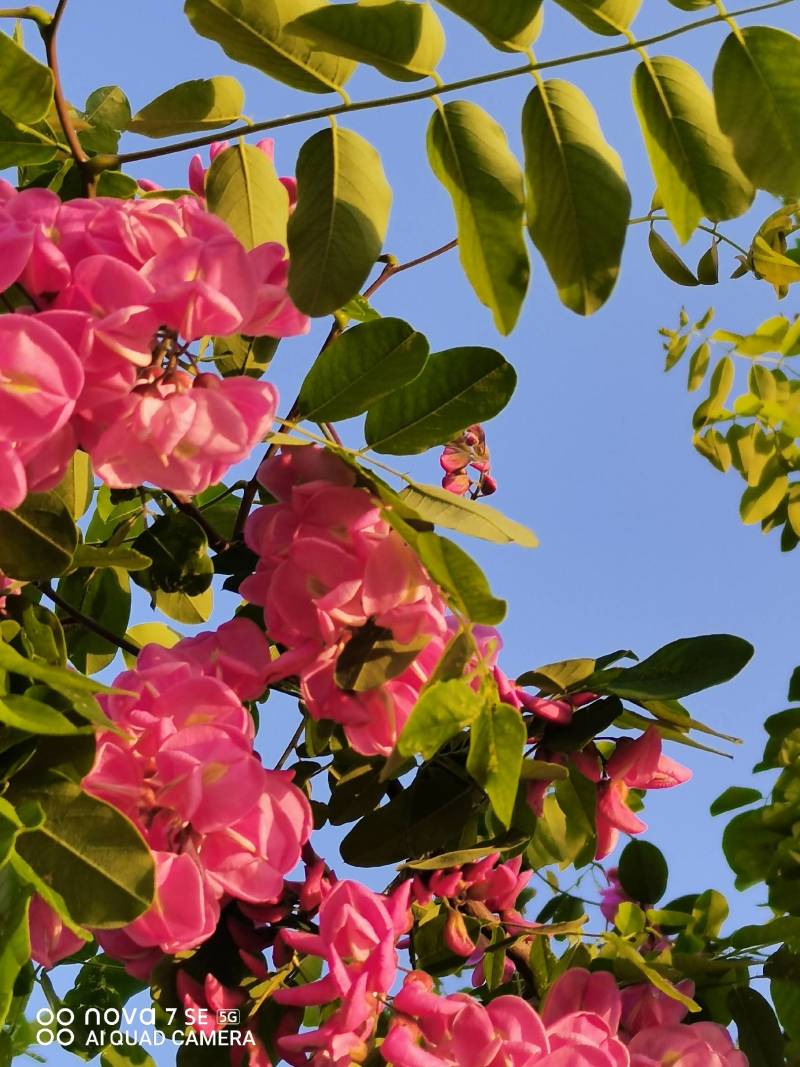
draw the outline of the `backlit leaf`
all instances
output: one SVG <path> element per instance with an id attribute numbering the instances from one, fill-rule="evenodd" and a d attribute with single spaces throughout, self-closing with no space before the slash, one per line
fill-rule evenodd
<path id="1" fill-rule="evenodd" d="M 228 76 L 218 76 L 205 79 L 196 79 L 182 83 L 161 94 L 135 114 L 127 125 L 128 131 L 155 138 L 174 136 L 197 131 L 208 131 L 227 126 L 241 118 L 244 105 L 244 90 L 235 78 Z"/>
<path id="2" fill-rule="evenodd" d="M 214 159 L 206 175 L 205 188 L 208 209 L 223 220 L 248 250 L 267 242 L 277 242 L 285 247 L 289 207 L 288 192 L 278 179 L 273 161 L 263 152 L 251 145 L 239 143 L 218 154 Z"/>

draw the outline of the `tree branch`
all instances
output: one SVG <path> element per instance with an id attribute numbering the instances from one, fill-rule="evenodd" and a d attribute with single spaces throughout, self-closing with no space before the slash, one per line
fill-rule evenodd
<path id="1" fill-rule="evenodd" d="M 40 582 L 36 585 L 41 591 L 45 595 L 66 614 L 71 618 L 118 648 L 135 656 L 139 653 L 140 647 L 124 637 L 120 637 L 95 620 L 85 615 L 55 592 L 49 582 Z"/>
<path id="2" fill-rule="evenodd" d="M 387 258 L 383 269 L 378 277 L 365 291 L 363 295 L 366 300 L 392 277 L 399 273 L 425 263 L 454 248 L 458 242 L 454 239 L 445 245 L 426 254 L 404 263 L 399 263 L 392 257 Z M 234 528 L 233 541 L 241 539 L 246 521 L 255 498 L 258 487 L 257 478 L 255 474 L 245 488 Z M 342 333 L 343 327 L 339 321 L 335 320 L 320 350 L 320 354 Z M 298 412 L 297 407 L 299 397 L 294 402 L 291 409 L 279 428 L 280 433 L 292 425 Z M 330 423 L 325 423 L 323 427 L 335 443 L 342 444 L 334 428 Z M 263 462 L 273 454 L 277 446 L 269 445 L 264 456 Z"/>
<path id="3" fill-rule="evenodd" d="M 182 500 L 173 492 L 165 491 L 166 495 L 180 511 L 189 516 L 201 527 L 207 538 L 210 547 L 219 552 L 229 547 L 229 542 L 224 538 L 218 532 L 205 517 L 200 509 L 193 504 Z"/>
<path id="4" fill-rule="evenodd" d="M 40 31 L 45 47 L 47 63 L 53 75 L 54 81 L 54 103 L 63 132 L 71 153 L 81 174 L 86 195 L 90 197 L 94 195 L 99 174 L 87 169 L 88 157 L 81 145 L 69 111 L 69 105 L 64 95 L 60 74 L 57 49 L 57 34 L 69 0 L 59 0 L 53 18 L 43 26 L 40 22 Z"/>
<path id="5" fill-rule="evenodd" d="M 357 101 L 248 125 L 236 126 L 223 134 L 217 133 L 185 140 L 171 145 L 129 153 L 95 156 L 89 162 L 89 169 L 96 174 L 108 169 L 115 169 L 124 164 L 205 147 L 219 140 L 220 136 L 232 138 L 328 118 L 332 116 L 420 101 L 440 94 L 453 92 L 530 73 L 627 53 L 672 39 L 692 31 L 724 22 L 731 18 L 757 13 L 796 2 L 796 0 L 771 0 L 771 2 L 740 9 L 723 15 L 716 14 L 638 41 L 629 41 L 619 45 L 506 69 L 418 90 L 413 92 L 364 101 Z"/>

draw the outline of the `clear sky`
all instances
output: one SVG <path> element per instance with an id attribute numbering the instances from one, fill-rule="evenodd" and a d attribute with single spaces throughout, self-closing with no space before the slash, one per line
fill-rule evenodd
<path id="1" fill-rule="evenodd" d="M 739 633 L 756 645 L 756 657 L 738 680 L 690 701 L 695 716 L 744 740 L 732 761 L 671 745 L 671 754 L 693 768 L 694 780 L 679 789 L 647 797 L 648 838 L 662 848 L 671 863 L 670 895 L 733 885 L 719 845 L 726 816 L 712 821 L 707 806 L 729 784 L 746 784 L 763 745 L 762 719 L 784 707 L 789 674 L 798 661 L 798 555 L 781 554 L 776 540 L 738 522 L 739 478 L 716 473 L 691 447 L 690 415 L 699 400 L 686 395 L 683 367 L 665 378 L 658 328 L 676 323 L 681 301 L 695 319 L 712 303 L 724 328 L 748 331 L 777 310 L 772 289 L 749 278 L 711 288 L 679 289 L 660 275 L 647 254 L 645 226 L 630 230 L 620 281 L 610 303 L 593 318 L 580 319 L 561 306 L 541 261 L 534 251 L 532 289 L 516 331 L 502 339 L 466 284 L 454 253 L 391 280 L 375 300 L 380 312 L 404 317 L 429 337 L 433 350 L 474 343 L 497 348 L 517 367 L 518 389 L 507 410 L 486 428 L 499 490 L 492 503 L 535 529 L 542 543 L 536 551 L 472 543 L 496 593 L 509 599 L 503 666 L 512 675 L 553 660 L 631 648 L 644 655 L 676 637 L 715 632 Z M 255 121 L 321 106 L 328 98 L 291 92 L 252 69 L 233 65 L 216 45 L 195 36 L 175 0 L 138 0 L 134 6 L 99 0 L 73 0 L 62 27 L 61 60 L 66 93 L 77 106 L 98 85 L 120 83 L 136 109 L 181 80 L 231 72 L 246 85 L 248 113 Z M 377 146 L 396 196 L 386 251 L 408 260 L 443 244 L 456 235 L 449 200 L 428 169 L 424 131 L 433 106 L 427 101 L 341 119 Z M 609 141 L 622 153 L 637 215 L 646 213 L 654 187 L 630 100 L 630 78 L 637 59 L 630 54 L 563 68 L 553 74 L 573 80 L 591 96 Z M 445 81 L 516 64 L 518 58 L 493 51 L 476 32 L 437 7 L 448 33 L 448 51 L 440 70 Z M 271 372 L 286 411 L 329 324 L 320 322 L 309 338 L 282 343 Z M 519 154 L 519 113 L 533 82 L 526 75 L 469 91 L 508 130 L 513 149 Z M 616 43 L 591 34 L 550 3 L 537 58 L 548 59 Z M 682 56 L 707 75 L 726 31 L 716 25 L 652 50 Z M 690 19 L 663 0 L 647 0 L 635 27 L 639 38 Z M 276 131 L 278 172 L 290 174 L 300 146 L 322 123 Z M 134 171 L 168 186 L 185 186 L 188 155 L 153 161 Z M 347 88 L 354 100 L 404 91 L 404 87 L 360 69 Z M 267 751 L 280 751 L 294 727 L 275 705 L 263 715 Z M 431 451 L 408 466 L 421 481 L 438 480 L 438 452 Z M 798 31 L 795 8 L 766 12 L 761 21 Z M 747 245 L 757 223 L 732 222 L 720 229 Z M 742 922 L 754 920 L 757 892 L 734 903 Z M 360 424 L 343 427 L 348 443 L 361 444 Z M 759 202 L 754 221 L 773 210 L 767 198 Z M 693 263 L 707 245 L 699 240 L 687 255 Z M 736 266 L 723 251 L 722 276 Z M 130 136 L 128 147 L 155 144 Z M 798 310 L 790 295 L 782 313 Z"/>

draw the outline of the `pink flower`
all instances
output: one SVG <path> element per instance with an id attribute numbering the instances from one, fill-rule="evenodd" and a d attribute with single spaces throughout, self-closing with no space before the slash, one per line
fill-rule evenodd
<path id="1" fill-rule="evenodd" d="M 60 917 L 38 894 L 34 894 L 31 899 L 29 909 L 29 921 L 31 952 L 31 957 L 35 963 L 49 969 L 65 958 L 70 956 L 83 947 L 86 941 L 76 935 L 65 925 Z"/>
<path id="2" fill-rule="evenodd" d="M 619 905 L 625 902 L 630 902 L 631 898 L 626 895 L 619 880 L 617 868 L 611 868 L 605 872 L 608 885 L 600 890 L 599 894 L 601 898 L 600 911 L 609 923 L 614 922 Z"/>
<path id="3" fill-rule="evenodd" d="M 443 487 L 456 495 L 465 496 L 469 494 L 472 499 L 494 493 L 497 487 L 494 479 L 490 474 L 490 459 L 483 429 L 480 425 L 476 424 L 469 427 L 458 437 L 445 446 L 440 459 L 440 465 L 445 472 L 442 482 Z M 476 473 L 477 477 L 471 474 L 469 468 Z"/>
<path id="4" fill-rule="evenodd" d="M 627 1034 L 632 1035 L 649 1028 L 672 1026 L 682 1022 L 687 1013 L 687 1008 L 680 1002 L 660 991 L 648 982 L 627 987 L 621 991 L 622 1011 L 620 1026 Z M 693 997 L 695 986 L 691 980 L 684 980 L 678 984 L 677 988 L 688 997 Z"/>
<path id="5" fill-rule="evenodd" d="M 168 659 L 173 660 L 177 654 L 185 661 L 202 669 L 204 674 L 218 678 L 242 700 L 255 700 L 264 693 L 269 659 L 269 648 L 263 633 L 250 619 L 239 616 L 223 624 L 216 631 L 207 631 L 183 640 L 169 652 Z M 139 654 L 138 663 L 142 667 L 159 661 L 164 650 L 159 645 L 149 645 Z"/>
<path id="6" fill-rule="evenodd" d="M 641 1031 L 635 1035 L 628 1046 L 631 1058 L 631 1067 L 670 1067 L 679 1065 L 691 1067 L 749 1067 L 746 1055 L 735 1049 L 730 1036 L 723 1026 L 708 1022 L 700 1022 L 690 1025 L 675 1024 Z"/>
<path id="7" fill-rule="evenodd" d="M 270 384 L 245 378 L 219 379 L 211 375 L 190 376 L 180 371 L 130 393 L 116 408 L 114 419 L 87 444 L 96 471 L 107 484 L 115 488 L 130 488 L 147 481 L 180 494 L 193 495 L 220 480 L 232 465 L 246 458 L 268 431 L 275 416 L 277 393 Z"/>
<path id="8" fill-rule="evenodd" d="M 617 742 L 614 754 L 606 761 L 602 776 L 599 755 L 593 745 L 572 756 L 573 761 L 585 776 L 598 783 L 596 817 L 597 844 L 596 859 L 602 859 L 614 849 L 620 831 L 630 834 L 637 834 L 646 830 L 646 824 L 625 804 L 629 789 L 670 788 L 686 781 L 692 776 L 689 770 L 661 753 L 662 743 L 657 727 L 651 727 L 637 739 L 622 738 Z"/>
<path id="9" fill-rule="evenodd" d="M 356 982 L 364 982 L 364 992 L 383 993 L 388 991 L 394 979 L 397 966 L 396 941 L 409 927 L 408 898 L 410 883 L 406 882 L 389 897 L 382 896 L 351 880 L 337 883 L 323 901 L 319 910 L 319 933 L 315 934 L 286 929 L 281 934 L 283 941 L 295 950 L 323 958 L 328 963 L 328 973 L 317 981 L 300 987 L 280 989 L 274 997 L 281 1004 L 301 1006 L 325 1003 L 346 996 Z"/>
<path id="10" fill-rule="evenodd" d="M 95 765 L 82 784 L 87 791 L 120 809 L 137 825 L 151 848 L 156 862 L 156 896 L 153 906 L 109 941 L 106 950 L 124 960 L 132 974 L 145 974 L 153 965 L 152 949 L 171 954 L 195 948 L 215 932 L 222 904 L 233 898 L 261 905 L 277 904 L 284 892 L 284 877 L 297 864 L 313 823 L 307 799 L 291 782 L 291 772 L 266 771 L 253 751 L 253 721 L 237 695 L 218 675 L 226 675 L 249 692 L 257 675 L 246 651 L 229 647 L 235 637 L 246 641 L 254 635 L 264 640 L 253 623 L 236 619 L 220 640 L 210 633 L 169 650 L 152 645 L 142 650 L 136 668 L 117 677 L 113 693 L 101 699 L 107 714 L 124 733 L 99 732 Z"/>

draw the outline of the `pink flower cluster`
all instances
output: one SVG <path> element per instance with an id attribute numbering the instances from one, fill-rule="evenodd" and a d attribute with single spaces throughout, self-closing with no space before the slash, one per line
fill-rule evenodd
<path id="1" fill-rule="evenodd" d="M 501 864 L 499 853 L 493 853 L 476 862 L 456 867 L 437 870 L 427 876 L 423 873 L 414 873 L 412 895 L 419 904 L 426 904 L 436 896 L 446 900 L 447 916 L 443 933 L 445 944 L 454 954 L 465 957 L 474 968 L 472 982 L 474 986 L 482 985 L 485 980 L 483 956 L 489 943 L 484 934 L 479 934 L 476 942 L 470 935 L 464 918 L 465 913 L 495 924 L 502 924 L 511 936 L 532 925 L 515 908 L 517 899 L 532 877 L 532 871 L 521 872 L 522 856 Z M 505 960 L 505 979 L 509 980 L 516 969 L 510 959 Z"/>
<path id="2" fill-rule="evenodd" d="M 478 423 L 469 427 L 458 437 L 446 445 L 440 457 L 440 465 L 445 472 L 442 482 L 442 487 L 458 496 L 470 495 L 472 499 L 493 494 L 498 487 L 490 472 L 490 456 L 483 429 Z"/>
<path id="3" fill-rule="evenodd" d="M 645 986 L 634 986 L 621 995 L 611 974 L 574 969 L 567 971 L 550 989 L 540 1014 L 519 996 L 499 996 L 484 1007 L 466 994 L 436 995 L 431 977 L 418 971 L 409 974 L 394 1001 L 394 1018 L 380 1051 L 385 1061 L 395 1067 L 671 1067 L 682 1063 L 708 1067 L 747 1067 L 747 1058 L 735 1048 L 725 1028 L 713 1023 L 681 1024 L 686 1009 L 679 1003 Z"/>
<path id="4" fill-rule="evenodd" d="M 411 885 L 407 880 L 389 896 L 375 893 L 356 882 L 340 881 L 327 894 L 320 907 L 318 934 L 284 929 L 280 939 L 292 949 L 324 959 L 328 972 L 320 979 L 307 985 L 280 989 L 274 999 L 283 1006 L 302 1007 L 340 1002 L 336 1009 L 316 1031 L 281 1037 L 278 1042 L 281 1053 L 291 1065 L 301 1065 L 310 1062 L 320 1066 L 346 1067 L 363 1059 L 385 1000 L 396 978 L 398 963 L 396 947 L 398 938 L 412 926 L 408 904 Z"/>
<path id="5" fill-rule="evenodd" d="M 647 825 L 631 810 L 626 801 L 631 789 L 641 790 L 671 788 L 691 779 L 691 771 L 676 761 L 662 754 L 662 741 L 657 729 L 654 725 L 637 739 L 623 738 L 617 741 L 612 755 L 606 759 L 593 743 L 571 757 L 581 774 L 597 784 L 596 819 L 597 846 L 596 859 L 602 859 L 614 850 L 620 832 L 636 835 L 647 829 Z"/>
<path id="6" fill-rule="evenodd" d="M 355 472 L 329 453 L 317 447 L 293 447 L 266 461 L 258 472 L 259 481 L 278 501 L 259 509 L 248 520 L 244 539 L 260 559 L 254 574 L 241 583 L 241 595 L 264 608 L 268 636 L 286 650 L 270 666 L 270 680 L 298 674 L 304 703 L 313 717 L 342 723 L 351 746 L 359 753 L 388 755 L 441 651 L 447 629 L 444 600 L 417 557 L 381 515 L 380 504 L 367 490 L 355 486 Z M 388 631 L 401 645 L 424 639 L 428 647 L 405 671 L 376 688 L 361 693 L 340 689 L 335 680 L 337 661 L 348 641 L 367 623 Z"/>
<path id="7" fill-rule="evenodd" d="M 245 458 L 270 429 L 278 397 L 272 385 L 244 378 L 228 379 L 197 373 L 191 343 L 207 335 L 245 334 L 281 337 L 306 332 L 309 322 L 292 304 L 286 291 L 287 264 L 283 247 L 267 243 L 247 252 L 226 226 L 193 197 L 171 200 L 78 199 L 63 203 L 47 189 L 16 190 L 0 181 L 0 290 L 18 310 L 0 317 L 0 508 L 17 508 L 28 492 L 48 490 L 58 483 L 77 445 L 90 453 L 96 473 L 112 488 L 132 487 L 147 481 L 180 494 L 194 494 L 218 479 L 235 463 Z"/>
<path id="8" fill-rule="evenodd" d="M 133 822 L 148 843 L 156 863 L 156 900 L 149 910 L 123 929 L 96 933 L 107 952 L 124 961 L 133 975 L 146 976 L 162 953 L 173 954 L 194 948 L 214 933 L 223 903 L 233 899 L 260 905 L 281 898 L 285 875 L 296 865 L 311 828 L 311 811 L 305 796 L 291 783 L 292 773 L 266 770 L 253 750 L 253 722 L 240 697 L 260 693 L 264 687 L 263 669 L 259 677 L 254 661 L 267 662 L 267 645 L 259 629 L 251 621 L 239 617 L 226 624 L 216 633 L 182 642 L 170 650 L 151 644 L 141 651 L 136 668 L 119 675 L 114 684 L 119 691 L 102 699 L 107 715 L 124 732 L 99 731 L 95 764 L 82 783 L 87 792 L 115 806 Z"/>

